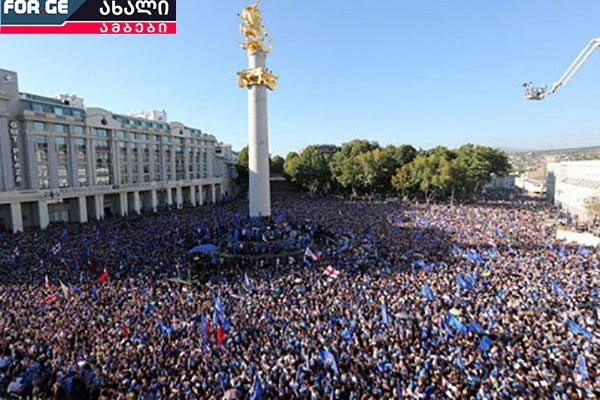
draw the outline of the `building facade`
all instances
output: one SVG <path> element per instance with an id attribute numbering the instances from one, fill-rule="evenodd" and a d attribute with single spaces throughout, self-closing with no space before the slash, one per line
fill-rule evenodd
<path id="1" fill-rule="evenodd" d="M 167 114 L 163 111 L 146 112 L 133 115 L 122 115 L 100 108 L 85 108 L 83 99 L 67 95 L 48 97 L 19 92 L 16 72 L 0 70 L 0 229 L 19 231 L 28 226 L 46 227 L 51 221 L 70 221 L 85 222 L 91 219 L 101 219 L 108 215 L 123 215 L 151 211 L 170 206 L 178 208 L 216 202 L 232 194 L 232 146 L 219 143 L 214 136 L 178 122 L 167 122 Z"/>
<path id="2" fill-rule="evenodd" d="M 580 222 L 585 223 L 592 223 L 598 220 L 598 216 L 595 210 L 600 203 L 600 160 L 594 161 L 580 161 L 553 163 L 547 164 L 548 175 L 547 182 L 548 192 L 547 190 L 548 198 L 564 210 L 567 211 Z"/>

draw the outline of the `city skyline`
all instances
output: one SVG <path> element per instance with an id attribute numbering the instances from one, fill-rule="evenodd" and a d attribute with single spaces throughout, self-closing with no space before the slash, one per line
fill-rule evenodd
<path id="1" fill-rule="evenodd" d="M 502 148 L 541 149 L 597 145 L 599 117 L 595 116 L 594 102 L 600 80 L 600 54 L 593 55 L 572 82 L 542 102 L 523 101 L 520 84 L 527 81 L 549 85 L 556 81 L 590 39 L 598 35 L 596 18 L 600 5 L 590 1 L 574 1 L 566 10 L 559 1 L 506 2 L 491 5 L 464 1 L 450 3 L 406 1 L 348 5 L 338 0 L 322 4 L 310 0 L 295 4 L 266 1 L 260 4 L 275 44 L 269 66 L 281 77 L 279 89 L 270 95 L 270 153 L 282 156 L 313 143 L 339 144 L 359 137 L 385 144 L 409 143 L 425 149 L 439 144 L 454 147 L 470 142 Z M 78 36 L 0 36 L 0 53 L 15 56 L 3 57 L 2 67 L 19 73 L 20 91 L 48 95 L 69 92 L 84 98 L 87 105 L 96 105 L 123 113 L 134 113 L 146 109 L 166 109 L 170 121 L 184 121 L 214 135 L 239 151 L 247 142 L 246 93 L 237 87 L 235 71 L 244 68 L 244 55 L 239 50 L 238 12 L 247 1 L 220 3 L 203 1 L 178 4 L 178 34 L 170 37 Z M 19 56 L 25 48 L 30 56 Z"/>

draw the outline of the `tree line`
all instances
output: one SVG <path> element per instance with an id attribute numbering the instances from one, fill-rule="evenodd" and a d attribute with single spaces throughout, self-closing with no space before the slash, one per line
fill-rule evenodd
<path id="1" fill-rule="evenodd" d="M 418 198 L 427 201 L 449 199 L 470 200 L 493 175 L 503 176 L 510 172 L 511 168 L 507 154 L 500 150 L 485 146 L 467 144 L 455 149 L 450 149 L 440 146 L 427 150 L 418 149 L 406 144 L 398 146 L 390 145 L 382 147 L 376 142 L 357 139 L 344 144 L 333 156 L 320 151 L 317 146 L 308 146 L 299 153 L 293 152 L 288 153 L 283 164 L 283 172 L 290 182 L 313 194 L 320 193 L 330 193 L 374 196 L 400 196 L 404 198 Z M 277 160 L 277 167 L 281 165 L 281 156 Z M 247 150 L 245 175 L 247 181 Z"/>

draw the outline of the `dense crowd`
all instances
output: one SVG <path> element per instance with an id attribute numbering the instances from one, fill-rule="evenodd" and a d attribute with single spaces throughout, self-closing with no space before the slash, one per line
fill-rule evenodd
<path id="1" fill-rule="evenodd" d="M 549 399 L 598 398 L 600 394 L 600 306 L 600 250 L 556 242 L 549 208 L 541 202 L 525 200 L 490 200 L 464 205 L 348 202 L 337 198 L 314 199 L 284 195 L 274 199 L 275 230 L 303 224 L 328 232 L 328 238 L 311 242 L 308 256 L 261 258 L 239 257 L 225 263 L 220 258 L 204 267 L 212 269 L 208 282 L 188 281 L 187 271 L 196 268 L 196 261 L 185 253 L 193 245 L 225 240 L 235 234 L 244 202 L 76 224 L 54 224 L 45 230 L 3 235 L 0 242 L 0 396 L 9 392 L 26 398 L 87 399 L 274 399 L 456 399 Z M 322 273 L 328 265 L 340 272 L 335 278 Z M 267 243 L 278 234 L 255 237 L 253 241 Z"/>

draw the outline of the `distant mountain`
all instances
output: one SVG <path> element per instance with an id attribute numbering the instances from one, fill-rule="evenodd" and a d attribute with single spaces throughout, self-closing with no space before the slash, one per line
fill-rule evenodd
<path id="1" fill-rule="evenodd" d="M 532 149 L 528 150 L 524 149 L 517 149 L 512 151 L 507 149 L 503 151 L 510 153 L 532 153 L 552 155 L 559 154 L 580 153 L 578 154 L 593 153 L 600 153 L 600 144 L 599 146 L 581 147 L 568 148 L 552 149 Z"/>

